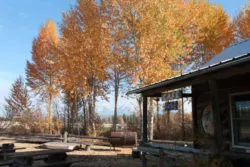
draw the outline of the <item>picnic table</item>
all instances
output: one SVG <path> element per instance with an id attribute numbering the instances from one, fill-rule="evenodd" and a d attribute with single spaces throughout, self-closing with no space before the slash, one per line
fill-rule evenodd
<path id="1" fill-rule="evenodd" d="M 44 160 L 45 163 L 50 164 L 62 162 L 66 160 L 67 156 L 66 151 L 64 150 L 45 150 L 41 151 L 23 152 L 6 153 L 5 156 L 6 157 L 5 161 L 1 161 L 0 164 L 0 166 L 9 165 L 10 165 L 13 167 L 31 167 L 34 162 L 35 161 L 40 160 Z"/>
<path id="2" fill-rule="evenodd" d="M 24 148 L 16 148 L 14 144 L 12 143 L 3 143 L 5 144 L 0 144 L 0 160 L 5 160 L 6 158 L 6 154 L 10 153 L 14 153 L 16 150 L 21 149 L 26 149 Z"/>

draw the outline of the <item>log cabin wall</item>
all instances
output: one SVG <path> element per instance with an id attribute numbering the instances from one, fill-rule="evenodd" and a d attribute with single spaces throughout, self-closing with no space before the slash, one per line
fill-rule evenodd
<path id="1" fill-rule="evenodd" d="M 222 147 L 221 145 L 223 151 L 230 151 L 232 144 L 232 131 L 231 127 L 230 108 L 230 95 L 235 93 L 250 92 L 250 73 L 246 73 L 246 74 L 234 76 L 226 79 L 216 80 L 217 88 L 218 102 L 220 118 L 221 118 L 220 123 L 222 134 Z M 195 147 L 197 148 L 212 149 L 216 149 L 215 140 L 215 135 L 217 134 L 212 135 L 213 131 L 209 126 L 209 119 L 205 125 L 204 125 L 204 117 L 209 118 L 209 114 L 207 117 L 205 116 L 210 112 L 207 110 L 212 110 L 211 106 L 213 94 L 209 87 L 208 81 L 207 83 L 192 85 L 193 101 L 193 118 L 198 120 L 193 120 L 194 126 L 193 125 L 194 131 L 194 135 Z M 204 126 L 207 126 L 205 129 Z"/>

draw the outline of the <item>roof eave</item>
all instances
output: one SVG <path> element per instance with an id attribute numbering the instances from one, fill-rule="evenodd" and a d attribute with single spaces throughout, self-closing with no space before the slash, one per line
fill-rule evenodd
<path id="1" fill-rule="evenodd" d="M 234 58 L 229 61 L 227 61 L 221 62 L 212 66 L 210 66 L 207 68 L 198 69 L 198 70 L 188 73 L 184 74 L 180 76 L 158 82 L 147 86 L 132 90 L 127 92 L 126 95 L 137 94 L 138 94 L 157 88 L 157 87 L 166 86 L 173 83 L 178 82 L 195 77 L 206 74 L 212 72 L 220 70 L 226 68 L 243 63 L 250 61 L 250 58 L 249 53 L 240 57 Z"/>

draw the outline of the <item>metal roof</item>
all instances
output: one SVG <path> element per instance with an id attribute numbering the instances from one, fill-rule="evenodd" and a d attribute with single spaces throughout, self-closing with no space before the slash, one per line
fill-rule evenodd
<path id="1" fill-rule="evenodd" d="M 243 41 L 232 45 L 225 49 L 219 54 L 215 56 L 209 61 L 202 66 L 200 67 L 207 67 L 211 65 L 220 63 L 221 62 L 229 60 L 233 58 L 248 54 L 250 51 L 250 39 L 247 39 Z"/>
<path id="2" fill-rule="evenodd" d="M 194 77 L 211 72 L 216 71 L 220 69 L 227 68 L 231 66 L 250 61 L 250 39 L 246 40 L 236 44 L 232 45 L 226 49 L 224 51 L 213 58 L 208 62 L 199 68 L 195 70 L 185 73 L 181 75 L 166 79 L 137 89 L 132 90 L 127 92 L 127 95 L 131 94 L 135 94 L 142 93 L 145 91 L 153 89 L 162 86 L 167 86 L 168 84 L 172 84 L 176 82 L 183 81 L 191 78 Z"/>

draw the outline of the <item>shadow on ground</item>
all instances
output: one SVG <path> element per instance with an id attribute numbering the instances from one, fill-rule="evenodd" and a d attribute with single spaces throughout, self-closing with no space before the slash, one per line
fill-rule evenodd
<path id="1" fill-rule="evenodd" d="M 73 160 L 81 160 L 81 162 L 75 163 L 71 166 L 74 167 L 138 167 L 142 166 L 142 162 L 141 159 L 134 159 L 129 155 L 119 155 L 119 154 L 117 156 L 113 156 L 93 155 L 70 155 L 69 154 L 68 159 Z M 159 158 L 157 157 L 151 156 L 147 158 L 147 161 L 148 167 L 158 167 L 159 165 Z M 164 166 L 167 167 L 172 167 L 174 166 L 176 167 L 183 166 L 178 163 L 170 159 L 166 159 L 164 163 Z"/>

